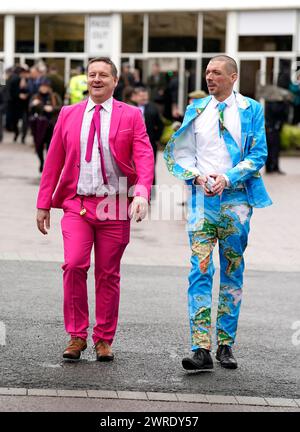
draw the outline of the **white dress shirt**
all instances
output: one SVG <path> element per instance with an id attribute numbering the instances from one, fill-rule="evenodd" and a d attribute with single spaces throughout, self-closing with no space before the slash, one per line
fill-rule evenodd
<path id="1" fill-rule="evenodd" d="M 138 107 L 140 110 L 143 117 L 144 119 L 145 106 L 143 105 L 138 105 Z"/>
<path id="2" fill-rule="evenodd" d="M 94 110 L 95 104 L 90 97 L 85 110 L 81 129 L 80 144 L 81 155 L 79 180 L 77 186 L 77 193 L 80 195 L 92 195 L 101 196 L 106 192 L 110 194 L 119 193 L 119 177 L 124 176 L 116 164 L 110 151 L 109 142 L 109 136 L 113 99 L 112 97 L 101 104 L 103 108 L 99 112 L 100 117 L 101 135 L 101 140 L 103 148 L 104 161 L 107 175 L 108 185 L 104 185 L 103 178 L 101 170 L 100 157 L 98 146 L 98 140 L 97 133 L 95 133 L 94 142 L 92 153 L 92 157 L 90 162 L 86 162 L 85 158 L 89 132 Z"/>
<path id="3" fill-rule="evenodd" d="M 232 161 L 223 137 L 219 133 L 219 113 L 217 105 L 220 102 L 213 96 L 203 113 L 197 117 L 193 123 L 194 131 L 196 139 L 196 167 L 202 175 L 206 175 L 214 173 L 223 174 L 233 166 Z M 228 98 L 224 101 L 227 105 L 224 111 L 224 125 L 241 148 L 241 126 L 240 117 L 234 92 Z"/>

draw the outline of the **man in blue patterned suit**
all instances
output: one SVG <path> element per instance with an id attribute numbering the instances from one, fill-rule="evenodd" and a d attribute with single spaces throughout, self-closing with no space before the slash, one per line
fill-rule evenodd
<path id="1" fill-rule="evenodd" d="M 243 255 L 246 248 L 253 207 L 265 207 L 272 203 L 266 191 L 259 171 L 265 163 L 267 155 L 263 108 L 258 102 L 233 91 L 234 84 L 238 77 L 237 63 L 231 57 L 220 55 L 211 59 L 206 70 L 206 80 L 210 96 L 196 101 L 188 106 L 181 127 L 171 138 L 165 150 L 164 156 L 169 170 L 175 176 L 186 181 L 190 186 L 190 195 L 188 201 L 188 231 L 192 253 L 188 295 L 192 356 L 183 359 L 182 364 L 185 370 L 213 369 L 213 363 L 210 353 L 212 345 L 211 326 L 211 310 L 214 267 L 212 256 L 215 243 L 219 242 L 220 272 L 220 289 L 216 327 L 217 347 L 216 358 L 224 368 L 237 369 L 237 362 L 231 349 L 235 341 L 242 295 L 244 264 Z"/>

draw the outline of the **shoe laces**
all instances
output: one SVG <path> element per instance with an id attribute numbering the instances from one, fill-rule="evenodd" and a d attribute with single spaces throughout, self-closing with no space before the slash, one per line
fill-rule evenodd
<path id="1" fill-rule="evenodd" d="M 93 347 L 96 352 L 97 350 L 103 348 L 101 349 L 105 349 L 109 351 L 111 348 L 111 346 L 106 342 L 102 340 L 100 340 L 93 346 L 95 347 Z"/>
<path id="2" fill-rule="evenodd" d="M 68 348 L 69 349 L 77 349 L 81 348 L 82 344 L 83 346 L 84 341 L 80 338 L 73 338 L 69 341 Z"/>

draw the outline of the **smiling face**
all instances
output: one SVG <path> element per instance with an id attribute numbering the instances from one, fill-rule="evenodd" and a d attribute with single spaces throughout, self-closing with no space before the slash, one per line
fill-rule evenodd
<path id="1" fill-rule="evenodd" d="M 206 79 L 208 90 L 210 95 L 214 95 L 218 101 L 223 101 L 229 97 L 232 92 L 234 84 L 237 79 L 237 73 L 232 70 L 230 66 L 224 61 L 215 60 L 217 61 L 209 61 L 206 71 Z"/>
<path id="2" fill-rule="evenodd" d="M 88 73 L 88 78 L 87 82 L 89 94 L 91 98 L 96 104 L 100 104 L 104 102 L 112 96 L 115 88 L 118 82 L 118 79 L 112 75 L 112 70 L 111 65 L 101 61 L 97 62 L 94 62 L 89 65 L 87 75 Z"/>

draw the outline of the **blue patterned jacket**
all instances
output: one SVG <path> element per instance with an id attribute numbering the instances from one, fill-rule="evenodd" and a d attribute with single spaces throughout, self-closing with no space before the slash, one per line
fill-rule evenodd
<path id="1" fill-rule="evenodd" d="M 266 190 L 259 170 L 264 166 L 267 156 L 267 148 L 265 131 L 263 107 L 256 101 L 250 98 L 245 97 L 238 93 L 235 94 L 241 121 L 241 136 L 242 144 L 240 161 L 225 173 L 228 177 L 232 187 L 236 187 L 239 184 L 243 183 L 246 187 L 249 204 L 254 207 L 265 207 L 273 203 Z M 211 95 L 203 99 L 195 100 L 192 104 L 187 107 L 183 122 L 179 130 L 174 133 L 167 145 L 164 152 L 164 157 L 169 171 L 175 176 L 183 180 L 190 180 L 201 174 L 198 170 L 193 160 L 188 156 L 195 153 L 196 143 L 195 135 L 191 126 L 194 119 L 204 111 L 211 99 Z"/>

